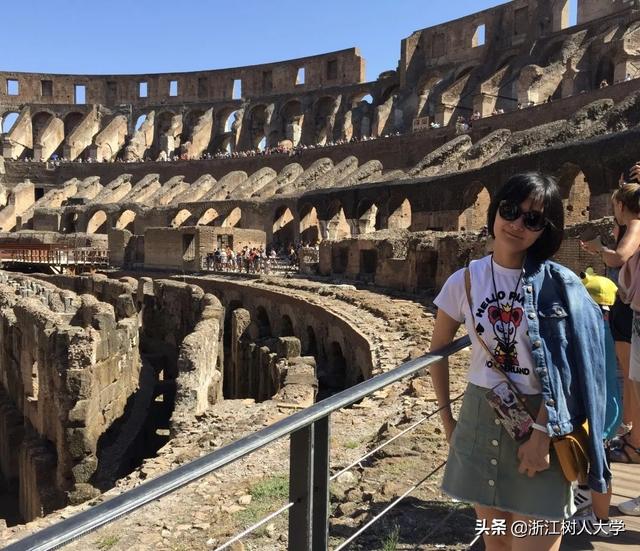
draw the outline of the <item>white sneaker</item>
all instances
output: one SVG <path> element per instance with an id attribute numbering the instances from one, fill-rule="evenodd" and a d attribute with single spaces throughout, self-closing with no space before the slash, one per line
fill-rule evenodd
<path id="1" fill-rule="evenodd" d="M 580 511 L 587 508 L 592 505 L 592 501 L 591 492 L 589 488 L 584 489 L 577 486 L 573 488 L 573 501 L 577 511 Z"/>
<path id="2" fill-rule="evenodd" d="M 640 496 L 638 497 L 618 504 L 618 508 L 623 514 L 633 516 L 640 516 Z"/>
<path id="3" fill-rule="evenodd" d="M 573 532 L 574 535 L 586 534 L 587 535 L 608 538 L 614 535 L 611 529 L 611 520 L 604 521 L 597 519 L 593 513 L 582 516 L 574 516 L 570 522 L 575 522 L 575 529 Z"/>

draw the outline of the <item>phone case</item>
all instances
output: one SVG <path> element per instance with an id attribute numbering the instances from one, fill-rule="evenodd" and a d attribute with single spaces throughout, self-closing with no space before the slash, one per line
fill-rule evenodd
<path id="1" fill-rule="evenodd" d="M 519 441 L 526 439 L 529 435 L 531 431 L 531 427 L 534 421 L 531 415 L 527 410 L 518 393 L 514 391 L 505 380 L 494 387 L 486 393 L 486 399 L 494 410 L 497 417 L 507 432 L 514 440 Z"/>

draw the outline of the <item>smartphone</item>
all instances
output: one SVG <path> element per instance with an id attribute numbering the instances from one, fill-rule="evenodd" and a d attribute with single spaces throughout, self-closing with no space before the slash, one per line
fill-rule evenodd
<path id="1" fill-rule="evenodd" d="M 493 409 L 498 419 L 509 435 L 516 441 L 521 441 L 527 438 L 530 434 L 534 420 L 525 405 L 518 393 L 505 380 L 488 391 L 485 396 L 490 405 Z"/>

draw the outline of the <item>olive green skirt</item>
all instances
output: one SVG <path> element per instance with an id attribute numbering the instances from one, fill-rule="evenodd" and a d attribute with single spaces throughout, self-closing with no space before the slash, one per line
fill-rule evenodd
<path id="1" fill-rule="evenodd" d="M 485 399 L 486 389 L 469 383 L 466 390 L 456 428 L 452 436 L 442 487 L 443 491 L 456 499 L 477 505 L 520 514 L 538 519 L 559 520 L 570 518 L 575 512 L 571 487 L 563 475 L 555 455 L 551 453 L 551 465 L 548 470 L 536 473 L 532 478 L 518 472 L 519 462 L 517 455 L 519 444 L 512 439 L 497 420 L 493 410 Z M 541 395 L 526 396 L 530 411 L 538 411 Z"/>

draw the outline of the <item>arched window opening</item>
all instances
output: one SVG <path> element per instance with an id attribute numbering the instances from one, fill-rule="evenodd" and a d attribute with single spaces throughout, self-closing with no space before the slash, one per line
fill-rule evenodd
<path id="1" fill-rule="evenodd" d="M 134 222 L 136 215 L 132 210 L 125 210 L 121 215 L 116 223 L 116 229 L 125 229 L 133 233 Z"/>
<path id="2" fill-rule="evenodd" d="M 294 227 L 294 217 L 290 209 L 286 207 L 281 207 L 276 213 L 274 217 L 275 219 L 272 227 L 273 241 L 273 245 L 276 249 L 285 246 L 293 244 L 295 240 Z"/>
<path id="3" fill-rule="evenodd" d="M 328 239 L 333 240 L 337 240 L 351 237 L 351 228 L 348 223 L 342 207 L 339 207 L 335 215 L 330 218 L 327 225 Z"/>
<path id="4" fill-rule="evenodd" d="M 215 209 L 211 208 L 206 210 L 203 214 L 198 220 L 196 224 L 197 226 L 201 226 L 212 225 L 214 221 L 219 217 L 218 213 Z"/>
<path id="5" fill-rule="evenodd" d="M 2 122 L 2 133 L 9 133 L 12 129 L 20 114 L 16 112 L 10 112 L 3 117 Z"/>
<path id="6" fill-rule="evenodd" d="M 316 208 L 307 206 L 302 211 L 299 229 L 300 239 L 301 243 L 308 245 L 314 245 L 321 240 L 320 230 L 320 226 L 317 213 Z"/>
<path id="7" fill-rule="evenodd" d="M 347 388 L 347 364 L 341 346 L 337 341 L 332 341 L 329 346 L 326 361 L 322 362 L 318 368 L 318 380 L 319 384 L 318 401 Z"/>
<path id="8" fill-rule="evenodd" d="M 241 219 L 242 213 L 240 208 L 236 207 L 230 212 L 224 220 L 221 225 L 223 227 L 238 227 Z"/>
<path id="9" fill-rule="evenodd" d="M 135 129 L 136 131 L 140 130 L 140 129 L 146 120 L 147 119 L 147 115 L 145 114 L 143 114 L 138 117 L 138 118 L 135 125 Z"/>
<path id="10" fill-rule="evenodd" d="M 315 332 L 312 326 L 307 326 L 307 338 L 306 347 L 304 351 L 303 350 L 304 355 L 318 357 L 318 347 Z"/>
<path id="11" fill-rule="evenodd" d="M 237 110 L 230 113 L 225 122 L 224 130 L 225 132 L 229 132 L 232 130 L 232 126 L 235 120 L 238 115 L 238 111 Z"/>
<path id="12" fill-rule="evenodd" d="M 404 199 L 401 204 L 390 212 L 387 224 L 388 229 L 410 229 L 412 222 L 412 216 L 411 205 L 408 199 Z"/>
<path id="13" fill-rule="evenodd" d="M 489 193 L 486 188 L 482 187 L 475 197 L 470 198 L 468 202 L 464 202 L 470 205 L 459 215 L 458 222 L 458 229 L 461 231 L 468 231 L 479 230 L 486 226 L 487 220 L 486 215 L 491 199 Z"/>
<path id="14" fill-rule="evenodd" d="M 374 232 L 376 231 L 376 224 L 378 211 L 378 207 L 369 201 L 360 205 L 358 209 L 358 234 L 364 234 Z"/>
<path id="15" fill-rule="evenodd" d="M 280 336 L 283 337 L 291 336 L 295 336 L 292 320 L 289 316 L 285 314 L 282 317 L 280 331 Z"/>
<path id="16" fill-rule="evenodd" d="M 105 212 L 100 210 L 93 214 L 87 226 L 87 234 L 102 233 L 107 233 L 107 216 Z"/>
<path id="17" fill-rule="evenodd" d="M 260 338 L 267 338 L 272 336 L 271 330 L 271 326 L 270 322 L 269 317 L 264 307 L 261 306 L 257 308 L 256 315 L 256 321 L 258 328 Z"/>
<path id="18" fill-rule="evenodd" d="M 191 212 L 186 209 L 181 209 L 176 215 L 171 222 L 170 226 L 175 228 L 184 225 L 187 220 L 191 217 Z"/>

